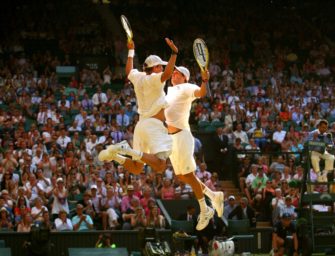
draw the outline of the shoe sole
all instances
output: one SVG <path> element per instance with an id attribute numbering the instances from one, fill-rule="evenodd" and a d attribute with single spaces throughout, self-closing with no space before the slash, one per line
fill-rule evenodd
<path id="1" fill-rule="evenodd" d="M 200 231 L 207 227 L 209 222 L 214 215 L 215 211 L 212 209 L 210 216 L 208 217 L 208 221 L 206 225 L 202 228 L 201 229 L 197 227 L 199 226 L 197 224 L 196 229 L 198 231 Z"/>
<path id="2" fill-rule="evenodd" d="M 222 192 L 218 193 L 220 194 L 220 199 L 222 208 L 221 206 L 220 209 L 215 208 L 216 211 L 219 218 L 221 218 L 223 216 L 224 210 L 224 193 Z"/>

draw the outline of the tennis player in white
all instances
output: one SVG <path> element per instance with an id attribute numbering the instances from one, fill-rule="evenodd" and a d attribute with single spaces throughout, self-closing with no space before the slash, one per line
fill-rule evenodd
<path id="1" fill-rule="evenodd" d="M 135 125 L 133 144 L 133 150 L 125 140 L 117 144 L 108 146 L 106 150 L 102 150 L 99 154 L 100 161 L 110 161 L 114 160 L 118 162 L 131 172 L 138 175 L 143 169 L 144 163 L 150 165 L 154 171 L 161 172 L 165 171 L 166 167 L 166 161 L 171 153 L 172 147 L 172 139 L 164 125 L 165 119 L 164 109 L 168 106 L 165 97 L 164 87 L 166 81 L 171 78 L 177 57 L 178 49 L 170 39 L 166 38 L 165 41 L 172 51 L 171 56 L 168 62 L 162 61 L 160 57 L 155 55 L 151 55 L 146 58 L 143 67 L 143 73 L 133 68 L 133 61 L 135 46 L 133 41 L 128 42 L 128 56 L 126 66 L 126 74 L 133 85 L 135 90 L 140 118 L 139 122 Z M 125 157 L 125 155 L 131 156 L 131 158 Z M 165 69 L 162 68 L 166 65 Z"/>
<path id="2" fill-rule="evenodd" d="M 208 196 L 219 217 L 222 218 L 224 207 L 224 196 L 223 192 L 215 192 L 211 190 L 200 181 L 195 175 L 196 165 L 194 157 L 194 139 L 188 122 L 192 103 L 195 99 L 206 96 L 206 84 L 209 79 L 209 73 L 207 70 L 201 73 L 202 80 L 201 87 L 194 84 L 188 83 L 190 77 L 190 73 L 188 69 L 184 67 L 175 67 L 171 81 L 173 86 L 169 87 L 166 98 L 168 106 L 165 110 L 166 122 L 168 125 L 168 129 L 173 141 L 172 151 L 170 158 L 175 173 L 181 181 L 185 182 L 191 186 L 200 205 L 200 213 L 196 229 L 201 230 L 205 228 L 214 214 L 214 211 L 211 207 L 207 206 L 204 195 Z"/>

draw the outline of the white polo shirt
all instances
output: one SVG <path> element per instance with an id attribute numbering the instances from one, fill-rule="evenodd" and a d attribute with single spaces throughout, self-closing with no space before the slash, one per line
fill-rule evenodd
<path id="1" fill-rule="evenodd" d="M 162 109 L 166 108 L 168 105 L 165 99 L 165 94 L 164 90 L 165 82 L 161 82 L 162 73 L 153 73 L 148 75 L 144 72 L 140 72 L 136 69 L 132 69 L 127 78 L 133 83 L 138 105 L 138 112 L 140 115 L 141 119 L 151 117 L 156 114 Z"/>
<path id="2" fill-rule="evenodd" d="M 277 141 L 281 143 L 284 141 L 286 135 L 286 131 L 281 130 L 279 133 L 279 131 L 275 131 L 273 134 L 273 140 Z"/>
<path id="3" fill-rule="evenodd" d="M 195 94 L 194 96 L 195 91 L 200 89 L 200 87 L 194 84 L 186 83 L 182 83 L 184 84 L 179 84 L 168 88 L 168 92 L 166 98 L 169 106 L 165 109 L 166 123 L 174 127 L 185 130 L 190 130 L 189 121 L 190 112 L 192 103 L 192 101 L 196 99 Z"/>

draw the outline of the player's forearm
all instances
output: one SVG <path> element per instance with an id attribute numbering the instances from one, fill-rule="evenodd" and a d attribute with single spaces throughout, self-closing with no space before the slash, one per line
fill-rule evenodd
<path id="1" fill-rule="evenodd" d="M 134 52 L 134 49 L 130 49 L 128 53 L 128 56 L 126 66 L 126 76 L 128 76 L 130 72 L 133 68 L 133 59 L 132 52 Z"/>
<path id="2" fill-rule="evenodd" d="M 202 80 L 201 86 L 199 90 L 197 92 L 196 90 L 195 96 L 201 98 L 206 96 L 207 92 L 207 84 L 208 80 Z"/>
<path id="3" fill-rule="evenodd" d="M 172 53 L 167 65 L 166 66 L 161 78 L 161 82 L 164 82 L 171 78 L 171 77 L 173 73 L 177 57 L 177 53 Z"/>
<path id="4" fill-rule="evenodd" d="M 200 90 L 196 92 L 195 96 L 198 97 L 202 97 L 207 96 L 205 95 L 209 92 L 206 90 L 210 90 L 208 88 L 208 82 L 210 78 L 210 74 L 208 70 L 206 69 L 201 71 L 201 76 L 202 82 L 200 88 Z"/>

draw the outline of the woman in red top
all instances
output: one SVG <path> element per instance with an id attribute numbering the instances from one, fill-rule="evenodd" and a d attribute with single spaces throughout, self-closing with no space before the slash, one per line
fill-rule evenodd
<path id="1" fill-rule="evenodd" d="M 214 103 L 212 107 L 214 109 L 215 106 L 219 112 L 222 112 L 223 110 L 223 105 L 220 101 L 220 98 L 216 98 Z"/>
<path id="2" fill-rule="evenodd" d="M 279 114 L 280 118 L 282 122 L 287 122 L 291 120 L 291 112 L 289 110 L 287 105 L 285 104 L 287 103 L 283 103 L 281 110 L 281 112 Z"/>
<path id="3" fill-rule="evenodd" d="M 15 223 L 19 223 L 22 219 L 22 218 L 26 213 L 30 213 L 31 211 L 32 210 L 28 207 L 27 207 L 25 198 L 23 197 L 19 197 L 17 201 L 17 203 L 14 209 L 15 221 Z"/>

